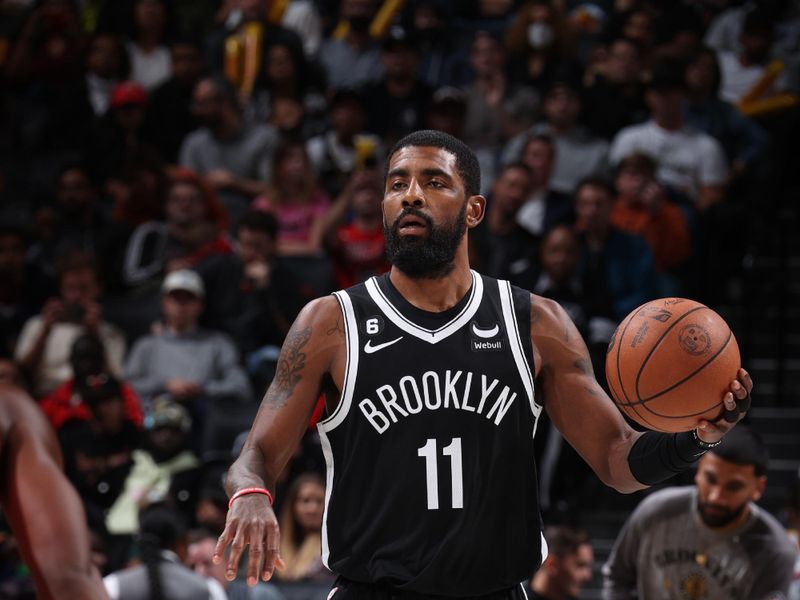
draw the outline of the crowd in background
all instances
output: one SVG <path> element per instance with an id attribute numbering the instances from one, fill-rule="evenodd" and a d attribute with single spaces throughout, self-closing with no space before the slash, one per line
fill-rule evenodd
<path id="1" fill-rule="evenodd" d="M 86 504 L 98 566 L 105 575 L 126 565 L 141 552 L 140 509 L 152 503 L 181 515 L 189 531 L 179 554 L 200 573 L 216 576 L 231 598 L 280 597 L 277 587 L 251 592 L 228 582 L 210 561 L 212 543 L 224 525 L 226 500 L 221 481 L 274 373 L 281 341 L 305 301 L 386 271 L 381 208 L 385 152 L 403 135 L 424 127 L 443 130 L 464 140 L 479 156 L 488 214 L 469 235 L 472 268 L 559 301 L 587 340 L 600 379 L 607 344 L 617 323 L 632 309 L 655 296 L 685 295 L 713 304 L 734 291 L 737 270 L 748 243 L 742 226 L 772 208 L 772 194 L 791 174 L 787 157 L 796 151 L 800 57 L 800 4 L 794 1 L 652 0 L 406 0 L 8 0 L 0 7 L 0 380 L 25 387 L 47 415 L 61 440 L 66 471 Z M 282 582 L 330 583 L 319 557 L 325 467 L 312 424 L 325 409 L 320 406 L 277 491 L 286 568 L 275 576 Z M 566 515 L 586 507 L 598 484 L 553 428 L 543 424 L 540 469 L 543 509 Z M 13 539 L 0 541 L 0 596 L 28 598 L 30 581 L 14 560 Z"/>

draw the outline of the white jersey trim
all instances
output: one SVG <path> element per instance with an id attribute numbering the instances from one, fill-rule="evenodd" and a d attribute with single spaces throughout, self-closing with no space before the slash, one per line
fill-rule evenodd
<path id="1" fill-rule="evenodd" d="M 344 378 L 339 404 L 332 414 L 325 420 L 318 422 L 317 427 L 320 437 L 321 446 L 326 463 L 326 480 L 325 503 L 321 533 L 321 557 L 324 565 L 330 569 L 327 521 L 331 495 L 334 484 L 334 457 L 329 439 L 327 434 L 343 422 L 350 410 L 358 368 L 359 348 L 358 329 L 352 302 L 348 294 L 344 291 L 338 291 L 333 294 L 337 298 L 344 318 L 346 350 L 346 362 Z"/>
<path id="2" fill-rule="evenodd" d="M 544 563 L 549 554 L 549 548 L 543 532 L 540 532 L 541 542 L 541 557 L 540 564 Z"/>
<path id="3" fill-rule="evenodd" d="M 329 432 L 342 423 L 350 410 L 358 368 L 359 356 L 359 339 L 357 323 L 351 299 L 346 291 L 338 291 L 333 294 L 338 300 L 344 319 L 346 350 L 346 364 L 340 400 L 334 412 L 327 418 L 318 423 L 318 430 Z"/>
<path id="4" fill-rule="evenodd" d="M 385 295 L 378 285 L 375 277 L 369 279 L 366 283 L 366 288 L 370 296 L 384 315 L 401 330 L 419 339 L 431 344 L 435 344 L 447 338 L 467 323 L 475 314 L 480 306 L 483 295 L 483 280 L 478 274 L 471 270 L 473 284 L 470 291 L 470 296 L 464 308 L 450 322 L 435 330 L 424 328 L 411 321 L 398 310 Z"/>
<path id="5" fill-rule="evenodd" d="M 542 408 L 535 401 L 534 393 L 533 374 L 525 354 L 513 306 L 513 296 L 509 281 L 498 280 L 498 285 L 502 311 L 510 347 L 523 385 L 526 391 L 532 412 L 535 418 L 534 423 L 533 435 L 535 436 L 536 428 Z"/>

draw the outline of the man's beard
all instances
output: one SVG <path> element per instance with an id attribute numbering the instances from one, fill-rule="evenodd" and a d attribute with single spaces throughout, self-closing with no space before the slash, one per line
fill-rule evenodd
<path id="1" fill-rule="evenodd" d="M 726 508 L 708 503 L 698 501 L 698 509 L 702 520 L 708 527 L 715 528 L 721 528 L 726 526 L 733 522 L 740 517 L 746 508 L 748 503 L 745 503 L 738 507 L 732 508 Z M 713 513 L 709 513 L 708 508 L 712 506 L 717 510 Z"/>
<path id="2" fill-rule="evenodd" d="M 384 222 L 384 232 L 387 256 L 391 264 L 410 277 L 420 279 L 437 279 L 448 275 L 454 268 L 455 255 L 466 230 L 466 203 L 465 201 L 459 213 L 453 222 L 436 227 L 428 215 L 416 208 L 405 209 L 395 220 L 390 227 Z M 425 221 L 428 229 L 428 236 L 401 236 L 399 232 L 399 223 L 402 218 L 411 214 Z"/>

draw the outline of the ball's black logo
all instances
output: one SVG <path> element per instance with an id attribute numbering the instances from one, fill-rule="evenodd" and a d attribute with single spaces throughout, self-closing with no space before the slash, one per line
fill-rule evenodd
<path id="1" fill-rule="evenodd" d="M 639 312 L 639 316 L 648 317 L 655 320 L 663 323 L 670 319 L 672 315 L 670 311 L 654 306 L 649 306 Z"/>
<path id="2" fill-rule="evenodd" d="M 689 354 L 695 356 L 699 356 L 709 352 L 711 345 L 711 337 L 708 331 L 704 327 L 691 323 L 684 326 L 680 331 L 678 335 L 678 340 L 682 349 Z"/>
<path id="3" fill-rule="evenodd" d="M 615 330 L 612 335 L 610 339 L 609 344 L 607 349 L 607 353 L 609 353 L 613 350 L 618 330 Z"/>

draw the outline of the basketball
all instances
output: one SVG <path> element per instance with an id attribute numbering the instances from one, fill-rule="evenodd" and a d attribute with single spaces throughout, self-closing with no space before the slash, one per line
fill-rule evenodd
<path id="1" fill-rule="evenodd" d="M 647 429 L 665 432 L 692 431 L 702 419 L 714 421 L 723 415 L 723 398 L 740 367 L 740 355 L 737 342 L 726 322 L 713 310 L 695 301 L 679 298 L 662 298 L 647 303 L 634 310 L 621 322 L 610 341 L 606 359 L 606 375 L 611 394 L 620 410 L 627 416 Z"/>

